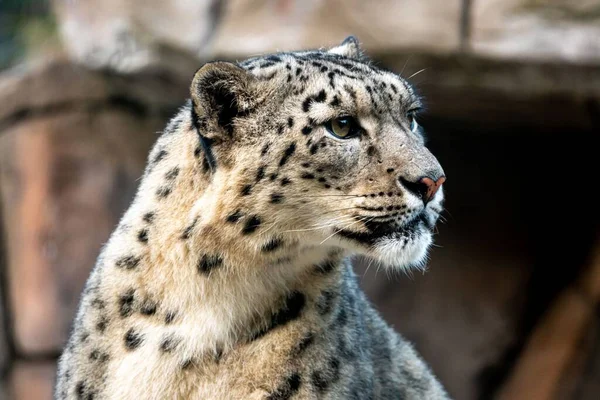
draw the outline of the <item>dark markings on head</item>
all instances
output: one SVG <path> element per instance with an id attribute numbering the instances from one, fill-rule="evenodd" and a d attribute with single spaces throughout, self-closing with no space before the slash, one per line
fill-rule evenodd
<path id="1" fill-rule="evenodd" d="M 242 196 L 246 196 L 250 194 L 251 194 L 252 189 L 252 185 L 248 184 L 247 184 L 243 186 L 240 192 Z"/>
<path id="2" fill-rule="evenodd" d="M 327 363 L 327 365 L 321 370 L 314 371 L 311 375 L 311 380 L 313 385 L 319 393 L 323 393 L 327 391 L 327 389 L 339 379 L 340 375 L 340 361 L 336 358 L 331 358 Z"/>
<path id="3" fill-rule="evenodd" d="M 181 235 L 181 239 L 185 240 L 189 238 L 195 227 L 197 223 L 198 219 L 199 218 L 195 218 L 190 225 L 186 227 Z"/>
<path id="4" fill-rule="evenodd" d="M 283 240 L 280 238 L 276 237 L 271 239 L 268 242 L 262 246 L 261 251 L 267 253 L 272 252 L 278 249 L 283 246 Z"/>
<path id="5" fill-rule="evenodd" d="M 283 202 L 284 198 L 284 196 L 280 193 L 272 193 L 270 197 L 270 203 L 275 204 L 279 204 Z"/>
<path id="6" fill-rule="evenodd" d="M 272 330 L 285 325 L 290 322 L 298 318 L 301 314 L 304 308 L 306 301 L 305 295 L 297 290 L 289 294 L 285 300 L 283 307 L 273 314 L 267 326 L 260 329 L 251 336 L 251 340 L 256 340 L 270 332 Z"/>
<path id="7" fill-rule="evenodd" d="M 107 317 L 103 315 L 102 315 L 96 324 L 96 328 L 100 333 L 104 333 L 109 322 Z"/>
<path id="8" fill-rule="evenodd" d="M 256 182 L 258 182 L 260 181 L 264 178 L 265 174 L 265 166 L 260 166 L 257 171 L 256 178 L 255 177 Z"/>
<path id="9" fill-rule="evenodd" d="M 289 178 L 285 177 L 283 178 L 282 178 L 281 182 L 281 186 L 286 186 L 292 183 L 292 182 Z"/>
<path id="10" fill-rule="evenodd" d="M 154 222 L 155 214 L 154 212 L 147 212 L 143 217 L 143 221 L 150 224 Z"/>
<path id="11" fill-rule="evenodd" d="M 235 211 L 227 216 L 226 221 L 230 223 L 235 223 L 239 221 L 242 217 L 243 215 L 239 209 Z"/>
<path id="12" fill-rule="evenodd" d="M 131 270 L 132 269 L 136 268 L 139 264 L 140 262 L 140 258 L 132 255 L 128 255 L 130 256 L 120 257 L 122 258 L 117 259 L 116 264 L 117 267 Z"/>
<path id="13" fill-rule="evenodd" d="M 96 393 L 92 388 L 90 388 L 88 384 L 83 381 L 79 381 L 76 385 L 75 387 L 75 391 L 76 397 L 78 400 L 94 400 Z"/>
<path id="14" fill-rule="evenodd" d="M 277 173 L 272 173 L 269 178 L 271 182 L 272 181 L 275 181 L 277 179 L 278 175 Z"/>
<path id="15" fill-rule="evenodd" d="M 138 232 L 137 238 L 141 243 L 146 244 L 148 241 L 148 231 L 147 229 L 143 229 Z"/>
<path id="16" fill-rule="evenodd" d="M 277 133 L 278 135 L 282 135 L 285 129 L 285 126 L 283 124 L 279 124 L 277 127 Z"/>
<path id="17" fill-rule="evenodd" d="M 122 318 L 130 316 L 133 312 L 134 299 L 135 289 L 129 289 L 119 297 L 118 301 L 119 309 L 119 313 Z"/>
<path id="18" fill-rule="evenodd" d="M 261 219 L 256 215 L 252 215 L 247 219 L 243 229 L 242 234 L 246 235 L 254 232 L 260 227 L 261 223 Z"/>
<path id="19" fill-rule="evenodd" d="M 156 155 L 152 161 L 152 164 L 156 164 L 165 158 L 168 154 L 168 152 L 164 150 L 160 150 Z"/>
<path id="20" fill-rule="evenodd" d="M 338 265 L 337 263 L 331 260 L 327 260 L 315 266 L 315 272 L 323 275 L 328 274 L 334 270 Z"/>
<path id="21" fill-rule="evenodd" d="M 159 347 L 161 352 L 166 353 L 172 352 L 176 348 L 180 341 L 181 340 L 177 339 L 174 335 L 166 335 L 161 341 Z"/>
<path id="22" fill-rule="evenodd" d="M 319 144 L 317 143 L 316 143 L 312 145 L 309 150 L 311 155 L 315 155 L 317 152 L 319 148 Z"/>
<path id="23" fill-rule="evenodd" d="M 270 143 L 266 143 L 268 144 L 265 144 L 261 151 L 261 156 L 265 156 L 267 153 L 269 149 L 270 145 Z"/>
<path id="24" fill-rule="evenodd" d="M 296 358 L 304 353 L 314 342 L 314 336 L 312 332 L 308 332 L 305 336 L 301 338 L 301 339 L 292 350 L 291 354 L 292 358 Z"/>
<path id="25" fill-rule="evenodd" d="M 180 171 L 179 167 L 174 167 L 165 174 L 165 179 L 170 180 L 174 180 L 178 176 Z"/>
<path id="26" fill-rule="evenodd" d="M 302 128 L 302 134 L 304 135 L 308 135 L 312 132 L 313 128 L 310 126 L 306 126 Z"/>
<path id="27" fill-rule="evenodd" d="M 287 121 L 287 124 L 289 128 L 292 128 L 294 124 L 294 121 L 292 117 L 289 117 Z"/>
<path id="28" fill-rule="evenodd" d="M 106 353 L 104 353 L 97 349 L 96 349 L 91 352 L 89 356 L 90 360 L 100 362 L 98 363 L 103 363 L 109 360 L 109 355 Z"/>
<path id="29" fill-rule="evenodd" d="M 162 186 L 156 191 L 156 195 L 160 198 L 165 198 L 171 194 L 172 190 L 172 188 L 166 186 Z"/>
<path id="30" fill-rule="evenodd" d="M 337 95 L 336 94 L 330 103 L 329 103 L 331 107 L 336 107 L 340 105 L 340 101 Z"/>
<path id="31" fill-rule="evenodd" d="M 309 173 L 303 173 L 301 176 L 302 179 L 306 179 L 308 180 L 313 179 L 316 177 L 313 174 Z"/>
<path id="32" fill-rule="evenodd" d="M 144 340 L 144 336 L 133 328 L 130 328 L 125 335 L 124 340 L 125 346 L 127 350 L 133 350 L 137 348 L 142 344 Z"/>
<path id="33" fill-rule="evenodd" d="M 277 387 L 275 391 L 271 393 L 267 396 L 267 400 L 288 400 L 297 393 L 302 383 L 300 375 L 297 373 L 293 373 L 287 377 L 283 383 L 278 387 Z"/>
<path id="34" fill-rule="evenodd" d="M 156 313 L 158 305 L 157 302 L 147 299 L 142 305 L 140 309 L 140 313 L 143 315 L 148 316 L 154 315 Z"/>
<path id="35" fill-rule="evenodd" d="M 325 290 L 320 295 L 316 305 L 317 310 L 319 314 L 323 316 L 331 312 L 336 293 L 330 290 Z"/>
<path id="36" fill-rule="evenodd" d="M 198 266 L 198 271 L 203 274 L 209 274 L 213 269 L 222 265 L 223 261 L 222 257 L 218 255 L 208 255 L 204 254 L 200 259 Z"/>
<path id="37" fill-rule="evenodd" d="M 201 151 L 201 147 L 196 147 L 194 151 L 194 157 L 197 158 L 200 156 Z"/>
<path id="38" fill-rule="evenodd" d="M 286 149 L 281 159 L 280 160 L 279 165 L 280 167 L 285 165 L 288 160 L 294 153 L 296 149 L 296 143 L 292 142 Z"/>
<path id="39" fill-rule="evenodd" d="M 177 313 L 174 311 L 170 311 L 166 313 L 165 318 L 165 324 L 171 324 L 174 320 L 176 316 Z"/>

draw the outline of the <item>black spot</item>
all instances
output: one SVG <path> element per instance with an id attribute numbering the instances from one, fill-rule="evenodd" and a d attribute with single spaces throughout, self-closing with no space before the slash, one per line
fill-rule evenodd
<path id="1" fill-rule="evenodd" d="M 160 150 L 153 159 L 152 164 L 156 164 L 166 157 L 168 154 L 168 152 L 164 150 Z"/>
<path id="2" fill-rule="evenodd" d="M 272 238 L 271 240 L 262 246 L 261 251 L 266 253 L 275 251 L 283 245 L 283 240 L 280 238 Z"/>
<path id="3" fill-rule="evenodd" d="M 261 156 L 265 156 L 267 153 L 269 149 L 270 145 L 270 143 L 268 143 L 262 148 L 261 152 Z"/>
<path id="4" fill-rule="evenodd" d="M 144 222 L 149 223 L 153 223 L 155 217 L 155 213 L 153 212 L 149 212 L 145 214 L 144 213 L 143 220 Z"/>
<path id="5" fill-rule="evenodd" d="M 265 327 L 259 330 L 252 335 L 251 340 L 255 340 L 263 336 L 272 330 L 285 325 L 299 317 L 305 305 L 306 301 L 304 294 L 300 292 L 295 291 L 290 293 L 286 299 L 283 307 L 272 315 L 267 327 Z"/>
<path id="6" fill-rule="evenodd" d="M 318 95 L 314 97 L 314 101 L 317 102 L 321 103 L 325 101 L 327 97 L 326 92 L 323 90 L 322 90 L 317 94 Z"/>
<path id="7" fill-rule="evenodd" d="M 139 347 L 142 343 L 144 339 L 143 335 L 135 331 L 134 328 L 130 328 L 125 335 L 124 339 L 125 345 L 125 347 L 129 350 L 133 350 Z"/>
<path id="8" fill-rule="evenodd" d="M 270 203 L 274 204 L 278 204 L 282 202 L 283 202 L 284 197 L 282 194 L 278 193 L 272 193 L 270 199 Z"/>
<path id="9" fill-rule="evenodd" d="M 101 363 L 102 363 L 106 362 L 109 358 L 109 356 L 107 353 L 103 353 L 100 351 L 96 349 L 91 352 L 89 356 L 90 360 L 97 361 Z"/>
<path id="10" fill-rule="evenodd" d="M 289 117 L 287 121 L 287 124 L 289 128 L 292 128 L 294 123 L 294 121 L 292 117 Z"/>
<path id="11" fill-rule="evenodd" d="M 305 168 L 306 168 L 310 167 L 310 163 L 306 162 L 304 162 L 300 165 Z"/>
<path id="12" fill-rule="evenodd" d="M 174 320 L 176 316 L 176 312 L 172 311 L 170 311 L 166 313 L 165 318 L 165 322 L 167 325 L 172 323 Z"/>
<path id="13" fill-rule="evenodd" d="M 160 198 L 165 198 L 171 194 L 172 190 L 172 188 L 164 186 L 162 187 L 161 187 L 156 191 L 156 195 Z"/>
<path id="14" fill-rule="evenodd" d="M 200 147 L 196 147 L 194 151 L 194 157 L 197 158 L 199 157 L 201 152 L 201 148 Z"/>
<path id="15" fill-rule="evenodd" d="M 331 272 L 336 268 L 338 264 L 336 262 L 329 260 L 327 260 L 315 266 L 315 272 L 321 274 L 325 275 Z"/>
<path id="16" fill-rule="evenodd" d="M 394 168 L 389 168 L 385 171 L 388 173 L 390 173 L 394 172 Z"/>
<path id="17" fill-rule="evenodd" d="M 320 177 L 319 179 L 318 177 L 318 181 L 322 183 L 326 182 L 326 179 L 324 177 Z"/>
<path id="18" fill-rule="evenodd" d="M 119 313 L 121 317 L 126 317 L 130 316 L 133 312 L 134 297 L 135 289 L 130 289 L 120 296 L 118 301 L 119 307 Z"/>
<path id="19" fill-rule="evenodd" d="M 265 174 L 265 166 L 260 166 L 257 171 L 256 180 L 256 182 L 258 182 L 264 178 Z"/>
<path id="20" fill-rule="evenodd" d="M 108 320 L 106 316 L 101 316 L 99 320 L 96 324 L 96 328 L 100 333 L 104 333 L 106 329 L 106 327 L 109 321 Z"/>
<path id="21" fill-rule="evenodd" d="M 236 223 L 243 215 L 240 210 L 239 209 L 227 216 L 226 221 L 230 223 Z"/>
<path id="22" fill-rule="evenodd" d="M 252 190 L 252 185 L 251 185 L 248 184 L 243 186 L 240 192 L 242 196 L 246 196 L 250 194 Z"/>
<path id="23" fill-rule="evenodd" d="M 130 269 L 134 269 L 135 268 L 139 265 L 140 259 L 141 258 L 137 257 L 130 255 L 131 256 L 126 256 L 118 259 L 116 262 L 116 266 L 120 268 Z"/>
<path id="24" fill-rule="evenodd" d="M 91 306 L 100 310 L 104 309 L 105 307 L 105 302 L 102 300 L 98 298 L 94 298 L 91 302 Z"/>
<path id="25" fill-rule="evenodd" d="M 153 301 L 147 300 L 146 300 L 140 309 L 140 313 L 143 315 L 150 316 L 155 314 L 157 310 L 157 303 Z"/>
<path id="26" fill-rule="evenodd" d="M 219 266 L 224 262 L 221 256 L 215 255 L 203 255 L 200 259 L 198 266 L 199 273 L 207 274 L 211 272 L 210 271 Z"/>
<path id="27" fill-rule="evenodd" d="M 309 173 L 303 173 L 301 176 L 302 179 L 313 179 L 316 177 L 313 174 Z"/>
<path id="28" fill-rule="evenodd" d="M 259 217 L 255 215 L 253 215 L 247 220 L 243 229 L 242 232 L 245 235 L 250 234 L 256 231 L 261 224 L 261 221 Z"/>
<path id="29" fill-rule="evenodd" d="M 300 75 L 301 71 L 302 71 L 301 68 L 298 67 L 295 72 L 296 77 L 297 76 Z"/>
<path id="30" fill-rule="evenodd" d="M 317 143 L 313 144 L 310 148 L 310 154 L 313 155 L 317 153 L 319 146 L 318 148 L 319 144 Z"/>
<path id="31" fill-rule="evenodd" d="M 160 347 L 159 347 L 162 352 L 167 353 L 172 352 L 177 346 L 179 342 L 174 336 L 170 335 L 166 337 L 165 337 L 161 340 Z"/>
<path id="32" fill-rule="evenodd" d="M 395 94 L 397 93 L 397 88 L 394 84 L 390 84 L 390 85 L 392 89 Z"/>
<path id="33" fill-rule="evenodd" d="M 285 177 L 283 178 L 282 178 L 281 182 L 281 186 L 285 186 L 291 184 L 291 180 L 289 178 Z"/>
<path id="34" fill-rule="evenodd" d="M 139 231 L 137 237 L 140 242 L 145 244 L 146 243 L 148 242 L 148 231 L 147 229 L 143 229 Z"/>
<path id="35" fill-rule="evenodd" d="M 326 315 L 331 311 L 336 294 L 330 290 L 326 290 L 322 292 L 316 305 L 317 310 L 320 315 Z"/>
<path id="36" fill-rule="evenodd" d="M 295 358 L 299 356 L 307 350 L 314 342 L 314 336 L 312 332 L 309 332 L 301 339 L 293 349 L 292 352 L 292 357 Z"/>
<path id="37" fill-rule="evenodd" d="M 333 358 L 328 361 L 326 368 L 320 371 L 314 371 L 311 376 L 311 380 L 313 385 L 320 393 L 324 393 L 328 389 L 330 385 L 334 383 L 339 379 L 340 373 L 339 374 L 340 364 L 338 358 Z"/>
<path id="38" fill-rule="evenodd" d="M 310 108 L 310 106 L 312 102 L 312 97 L 309 96 L 304 100 L 302 104 L 302 108 L 304 112 L 308 112 Z"/>
<path id="39" fill-rule="evenodd" d="M 270 180 L 273 181 L 275 181 L 277 179 L 278 175 L 277 173 L 272 173 L 270 176 Z"/>
<path id="40" fill-rule="evenodd" d="M 267 397 L 267 400 L 287 400 L 297 393 L 301 385 L 301 376 L 297 373 L 293 373 L 292 375 L 288 376 L 284 382 L 273 392 Z"/>
<path id="41" fill-rule="evenodd" d="M 78 400 L 93 400 L 96 394 L 87 384 L 82 381 L 78 382 L 75 388 L 75 393 L 77 397 Z"/>
<path id="42" fill-rule="evenodd" d="M 284 152 L 284 153 L 279 163 L 280 167 L 284 165 L 285 165 L 288 160 L 294 153 L 296 149 L 296 143 L 292 142 Z"/>
<path id="43" fill-rule="evenodd" d="M 174 180 L 178 175 L 180 171 L 181 170 L 177 167 L 175 167 L 173 168 L 165 174 L 165 179 L 170 180 Z"/>
<path id="44" fill-rule="evenodd" d="M 278 125 L 277 130 L 278 135 L 282 135 L 284 131 L 285 128 L 283 124 L 279 124 L 281 125 Z"/>
<path id="45" fill-rule="evenodd" d="M 313 129 L 313 128 L 309 126 L 304 126 L 306 127 L 302 128 L 302 133 L 303 135 L 307 135 L 311 133 Z"/>
<path id="46" fill-rule="evenodd" d="M 184 230 L 180 238 L 184 240 L 189 239 L 189 238 L 194 229 L 196 224 L 197 224 L 198 219 L 196 217 L 193 222 L 187 227 Z"/>
<path id="47" fill-rule="evenodd" d="M 334 107 L 339 106 L 340 102 L 340 101 L 337 95 L 336 95 L 330 103 L 330 105 Z"/>

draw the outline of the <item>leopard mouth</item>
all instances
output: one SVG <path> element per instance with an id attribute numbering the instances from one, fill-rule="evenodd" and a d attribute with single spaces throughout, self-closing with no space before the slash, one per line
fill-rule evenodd
<path id="1" fill-rule="evenodd" d="M 426 211 L 422 211 L 409 221 L 400 225 L 393 221 L 389 222 L 369 221 L 364 222 L 365 231 L 357 231 L 346 229 L 336 229 L 338 235 L 345 239 L 361 243 L 366 246 L 371 247 L 383 239 L 395 239 L 399 240 L 406 239 L 415 239 L 421 234 L 431 232 L 435 223 L 435 219 L 427 215 Z"/>

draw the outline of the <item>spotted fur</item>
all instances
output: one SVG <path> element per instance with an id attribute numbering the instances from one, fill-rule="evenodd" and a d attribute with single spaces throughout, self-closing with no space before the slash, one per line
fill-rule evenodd
<path id="1" fill-rule="evenodd" d="M 444 172 L 427 149 L 412 117 L 421 102 L 410 86 L 396 74 L 375 67 L 361 53 L 356 40 L 351 37 L 334 49 L 269 55 L 234 64 L 222 62 L 207 63 L 194 75 L 190 99 L 168 126 L 151 153 L 137 196 L 105 247 L 87 283 L 69 341 L 61 358 L 55 397 L 63 399 L 447 399 L 445 391 L 409 343 L 387 326 L 366 300 L 350 267 L 348 256 L 358 253 L 395 268 L 422 266 L 431 239 L 431 231 L 441 210 L 442 191 L 418 186 L 424 176 L 439 186 Z M 360 135 L 346 139 L 336 138 L 328 129 L 329 120 L 350 115 L 360 124 Z"/>

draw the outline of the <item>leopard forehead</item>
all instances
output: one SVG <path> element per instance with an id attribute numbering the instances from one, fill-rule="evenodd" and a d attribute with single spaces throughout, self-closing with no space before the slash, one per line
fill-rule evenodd
<path id="1" fill-rule="evenodd" d="M 319 50 L 311 51 L 280 53 L 251 58 L 239 64 L 264 84 L 262 88 L 269 96 L 270 102 L 265 102 L 264 105 L 286 105 L 290 113 L 307 113 L 310 102 L 325 102 L 331 107 L 337 108 L 338 113 L 365 115 L 372 115 L 378 117 L 388 116 L 397 118 L 411 109 L 421 107 L 421 100 L 412 87 L 397 74 L 376 66 L 367 58 L 354 58 Z M 302 108 L 293 107 L 293 101 L 301 101 Z"/>

